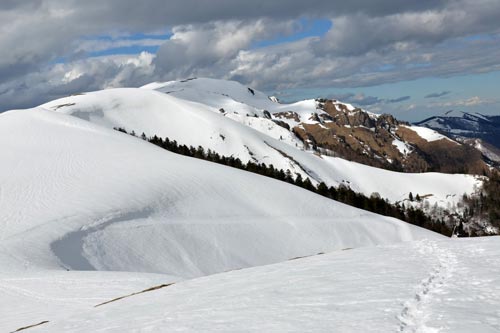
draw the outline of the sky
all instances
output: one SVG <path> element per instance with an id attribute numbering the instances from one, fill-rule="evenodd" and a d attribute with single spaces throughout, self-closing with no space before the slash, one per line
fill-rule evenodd
<path id="1" fill-rule="evenodd" d="M 320 97 L 338 99 L 377 113 L 391 113 L 404 120 L 416 121 L 451 110 L 500 115 L 500 0 L 309 0 L 255 0 L 251 1 L 229 0 L 198 1 L 194 0 L 86 0 L 1 0 L 0 7 L 0 111 L 32 107 L 57 98 L 76 93 L 118 87 L 137 87 L 155 81 L 165 81 L 194 77 L 207 77 L 235 80 L 287 101 Z"/>

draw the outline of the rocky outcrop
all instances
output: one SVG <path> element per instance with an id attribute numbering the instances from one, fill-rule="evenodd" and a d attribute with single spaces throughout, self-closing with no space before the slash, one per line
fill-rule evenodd
<path id="1" fill-rule="evenodd" d="M 397 120 L 394 116 L 387 114 L 377 115 L 366 112 L 358 108 L 350 108 L 346 105 L 333 100 L 318 100 L 319 113 L 312 113 L 308 123 L 300 123 L 292 131 L 303 140 L 307 148 L 314 149 L 323 149 L 322 154 L 326 151 L 331 152 L 336 156 L 372 166 L 405 172 L 431 172 L 483 174 L 488 168 L 479 151 L 473 147 L 456 142 L 445 138 L 433 141 L 427 141 L 409 127 L 408 123 Z M 273 115 L 293 119 L 298 118 L 291 113 L 282 113 Z"/>

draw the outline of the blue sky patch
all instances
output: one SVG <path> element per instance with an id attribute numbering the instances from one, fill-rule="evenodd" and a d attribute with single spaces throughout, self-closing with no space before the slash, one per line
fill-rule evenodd
<path id="1" fill-rule="evenodd" d="M 283 36 L 279 36 L 273 39 L 265 40 L 258 41 L 252 44 L 251 49 L 265 47 L 285 43 L 297 41 L 309 37 L 319 37 L 323 36 L 330 30 L 332 26 L 332 22 L 327 19 L 314 19 L 314 20 L 303 18 L 298 21 L 301 27 L 297 32 L 291 35 Z"/>

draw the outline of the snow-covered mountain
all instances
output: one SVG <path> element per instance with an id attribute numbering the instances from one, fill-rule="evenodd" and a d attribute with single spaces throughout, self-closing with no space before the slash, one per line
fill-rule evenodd
<path id="1" fill-rule="evenodd" d="M 463 192 L 472 193 L 481 180 L 469 175 L 397 173 L 323 155 L 304 148 L 300 139 L 256 105 L 259 118 L 231 110 L 232 97 L 221 107 L 190 100 L 152 89 L 115 89 L 73 96 L 32 109 L 0 113 L 0 316 L 0 330 L 9 332 L 21 329 L 37 332 L 122 331 L 333 331 L 416 331 L 431 327 L 452 331 L 499 327 L 498 239 L 453 240 L 392 218 L 377 215 L 345 205 L 284 182 L 165 151 L 145 141 L 113 130 L 113 126 L 167 137 L 192 146 L 201 145 L 225 155 L 268 163 L 332 185 L 346 184 L 366 194 L 377 192 L 394 202 L 407 198 L 408 192 L 428 194 L 428 200 L 440 205 L 455 205 Z M 247 89 L 249 99 L 256 95 L 271 114 L 292 108 L 305 119 L 314 100 L 284 106 Z M 425 129 L 418 135 L 432 141 L 438 134 Z"/>
<path id="2" fill-rule="evenodd" d="M 33 266 L 49 269 L 68 269 L 159 272 L 182 277 L 199 276 L 237 268 L 259 265 L 336 249 L 411 239 L 425 232 L 394 219 L 382 217 L 341 204 L 279 181 L 164 151 L 146 142 L 75 117 L 41 109 L 6 112 L 0 116 L 0 149 L 4 152 L 0 169 L 1 196 L 0 219 L 2 245 L 8 253 L 16 253 L 16 258 L 26 258 L 25 270 Z"/>
<path id="3" fill-rule="evenodd" d="M 409 193 L 424 195 L 430 206 L 437 205 L 446 209 L 453 209 L 464 193 L 471 194 L 480 186 L 480 180 L 470 175 L 433 173 L 399 173 L 371 167 L 307 149 L 304 144 L 291 129 L 311 125 L 324 126 L 314 119 L 314 115 L 327 115 L 325 111 L 320 110 L 317 100 L 310 100 L 289 104 L 280 104 L 270 99 L 264 94 L 233 81 L 206 79 L 191 79 L 187 80 L 151 84 L 141 88 L 112 89 L 72 96 L 44 104 L 43 108 L 83 119 L 108 128 L 120 127 L 150 136 L 156 135 L 174 140 L 179 143 L 214 151 L 224 156 L 239 157 L 244 163 L 251 161 L 268 165 L 310 178 L 313 183 L 325 182 L 329 186 L 345 185 L 368 196 L 377 193 L 394 203 L 407 200 Z M 459 144 L 431 130 L 402 124 L 401 130 L 426 142 L 443 142 L 447 145 L 460 146 Z M 394 139 L 392 147 L 401 153 L 413 149 L 401 139 Z M 346 108 L 348 112 L 357 112 L 351 105 L 335 102 L 339 107 Z"/>
<path id="4" fill-rule="evenodd" d="M 431 117 L 416 124 L 419 126 L 423 126 L 437 131 L 455 139 L 473 146 L 480 151 L 489 159 L 495 162 L 500 162 L 500 116 L 488 116 L 477 113 L 469 113 L 457 111 L 447 111 L 444 115 Z"/>
<path id="5" fill-rule="evenodd" d="M 97 303 L 154 285 L 236 269 L 279 262 L 296 257 L 349 248 L 426 238 L 442 238 L 433 233 L 394 219 L 373 214 L 338 203 L 286 183 L 227 167 L 167 152 L 144 141 L 74 116 L 41 108 L 12 111 L 0 114 L 0 149 L 2 156 L 0 168 L 0 288 L 1 330 L 9 331 L 48 319 L 52 321 L 90 308 Z M 150 95 L 169 96 L 144 90 Z"/>
<path id="6" fill-rule="evenodd" d="M 307 148 L 313 148 L 323 154 L 336 156 L 369 165 L 392 170 L 410 172 L 425 172 L 434 171 L 438 172 L 482 174 L 487 167 L 482 160 L 480 152 L 468 145 L 462 145 L 436 132 L 398 120 L 388 114 L 378 115 L 336 100 L 306 100 L 291 104 L 279 104 L 275 98 L 269 98 L 263 93 L 235 82 L 202 78 L 193 78 L 188 80 L 149 84 L 142 88 L 157 90 L 186 100 L 208 105 L 241 122 L 248 123 L 248 116 L 264 116 L 291 131 L 302 141 Z M 289 136 L 280 134 L 281 139 Z M 257 121 L 256 127 L 263 126 Z M 264 126 L 264 132 L 268 132 Z"/>

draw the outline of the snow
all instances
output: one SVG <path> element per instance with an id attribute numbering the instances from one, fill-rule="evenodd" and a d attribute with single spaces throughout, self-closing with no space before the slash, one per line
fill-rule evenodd
<path id="1" fill-rule="evenodd" d="M 392 143 L 392 145 L 396 146 L 396 147 L 401 154 L 405 156 L 409 154 L 411 151 L 411 146 L 400 140 L 396 139 L 394 139 Z"/>
<path id="2" fill-rule="evenodd" d="M 275 96 L 269 96 L 269 98 L 272 102 L 279 103 L 280 103 L 278 98 Z"/>
<path id="3" fill-rule="evenodd" d="M 0 312 L 2 316 L 0 323 L 0 331 L 9 332 L 25 326 L 41 322 L 48 319 L 52 321 L 76 314 L 84 309 L 91 309 L 94 305 L 156 285 L 177 281 L 179 278 L 171 277 L 166 275 L 128 272 L 98 272 L 42 270 L 12 274 L 3 268 L 0 274 Z"/>
<path id="4" fill-rule="evenodd" d="M 151 87 L 161 90 L 173 89 L 182 90 L 183 95 L 171 93 L 167 94 L 154 90 L 129 88 L 105 90 L 78 96 L 72 96 L 45 104 L 44 108 L 75 116 L 109 128 L 120 127 L 135 131 L 139 134 L 145 132 L 148 136 L 157 135 L 175 140 L 180 143 L 212 150 L 222 155 L 239 157 L 243 162 L 252 161 L 272 165 L 276 168 L 285 170 L 290 169 L 293 174 L 301 174 L 302 178 L 309 177 L 315 185 L 322 181 L 331 186 L 337 186 L 345 180 L 350 181 L 352 189 L 369 196 L 374 192 L 379 192 L 382 197 L 394 202 L 408 198 L 408 193 L 433 194 L 429 199 L 431 206 L 435 203 L 444 208 L 455 206 L 464 193 L 472 194 L 481 182 L 473 176 L 467 175 L 433 174 L 400 174 L 339 159 L 316 155 L 303 149 L 303 144 L 292 133 L 263 117 L 246 116 L 246 111 L 237 108 L 238 114 L 231 113 L 226 107 L 237 99 L 272 110 L 270 106 L 286 110 L 293 109 L 290 105 L 273 103 L 264 94 L 254 91 L 255 95 L 250 94 L 245 87 L 235 82 L 226 82 L 218 80 L 198 79 L 184 82 L 174 82 L 161 85 L 157 84 Z M 312 108 L 311 100 L 293 104 L 298 112 L 298 105 L 303 105 L 304 110 Z M 226 113 L 221 115 L 219 102 L 224 102 Z M 202 89 L 199 95 L 195 94 L 194 88 Z M 197 101 L 188 101 L 188 97 Z M 254 108 L 248 105 L 244 108 Z"/>
<path id="5" fill-rule="evenodd" d="M 450 128 L 451 127 L 447 124 L 446 124 L 444 120 L 440 118 L 434 118 L 430 120 L 423 123 L 424 126 L 432 129 L 449 130 Z"/>
<path id="6" fill-rule="evenodd" d="M 123 127 L 129 130 L 134 130 L 139 134 L 144 132 L 148 135 L 168 136 L 171 140 L 175 139 L 180 143 L 195 146 L 201 145 L 206 150 L 210 149 L 224 156 L 235 156 L 246 162 L 255 159 L 262 163 L 272 164 L 277 168 L 305 174 L 300 168 L 290 166 L 290 161 L 286 159 L 277 151 L 269 147 L 267 143 L 276 142 L 272 145 L 283 151 L 284 147 L 291 147 L 285 142 L 302 147 L 302 143 L 289 133 L 284 134 L 284 129 L 268 119 L 252 120 L 243 113 L 241 117 L 235 114 L 229 116 L 221 114 L 218 110 L 206 105 L 188 101 L 166 94 L 144 89 L 123 88 L 101 91 L 80 96 L 73 96 L 46 104 L 42 107 L 63 113 L 70 114 L 109 128 L 116 127 Z M 259 131 L 269 127 L 266 135 Z M 281 143 L 280 136 L 289 138 Z M 63 108 L 59 105 L 69 105 Z"/>
<path id="7" fill-rule="evenodd" d="M 448 117 L 461 118 L 464 116 L 465 112 L 456 110 L 450 110 L 446 112 L 445 111 L 444 116 Z"/>
<path id="8" fill-rule="evenodd" d="M 290 131 L 278 125 L 272 121 L 266 118 L 258 117 L 258 118 L 250 116 L 229 113 L 225 116 L 228 118 L 236 121 L 244 125 L 254 129 L 264 134 L 266 134 L 274 139 L 279 140 L 301 149 L 304 145 L 302 141 L 298 140 L 296 136 Z"/>
<path id="9" fill-rule="evenodd" d="M 431 129 L 426 127 L 414 126 L 403 126 L 410 129 L 414 131 L 421 137 L 427 141 L 429 142 L 446 139 L 447 140 L 454 142 L 456 141 L 454 141 L 443 135 L 442 135 L 435 131 Z"/>
<path id="10" fill-rule="evenodd" d="M 236 112 L 239 114 L 247 115 L 245 114 L 263 116 L 264 109 L 271 113 L 291 111 L 296 112 L 300 117 L 301 121 L 306 122 L 313 112 L 317 112 L 316 107 L 316 102 L 313 100 L 307 100 L 289 104 L 281 104 L 277 103 L 261 92 L 251 88 L 254 92 L 254 95 L 247 89 L 249 88 L 235 81 L 231 81 L 203 78 L 196 78 L 198 79 L 149 84 L 141 88 L 143 89 L 160 91 L 184 100 L 192 101 L 218 109 L 222 108 L 227 112 Z M 296 121 L 288 120 L 296 125 Z"/>
<path id="11" fill-rule="evenodd" d="M 227 167 L 170 153 L 144 141 L 68 114 L 38 108 L 6 112 L 0 115 L 0 149 L 3 153 L 0 169 L 0 305 L 2 316 L 0 330 L 9 331 L 46 320 L 53 320 L 79 312 L 106 299 L 138 291 L 155 285 L 237 269 L 274 263 L 296 257 L 347 248 L 384 244 L 426 238 L 442 238 L 435 234 L 391 218 L 379 216 L 338 203 L 286 183 Z"/>
<path id="12" fill-rule="evenodd" d="M 342 103 L 340 104 L 344 104 L 347 108 L 349 111 L 354 111 L 355 109 L 355 107 L 348 103 Z"/>
<path id="13" fill-rule="evenodd" d="M 353 190 L 370 195 L 375 192 L 392 202 L 398 202 L 408 198 L 409 192 L 423 194 L 434 194 L 428 199 L 432 206 L 435 202 L 440 206 L 445 206 L 449 203 L 454 204 L 460 199 L 456 197 L 451 197 L 455 191 L 458 197 L 460 192 L 475 188 L 477 180 L 469 175 L 459 175 L 461 174 L 450 175 L 439 173 L 400 173 L 366 166 L 362 164 L 352 162 L 339 158 L 323 156 L 323 159 L 329 167 L 328 168 L 331 175 L 335 175 L 335 179 L 349 181 L 349 185 Z M 327 172 L 323 168 L 318 172 Z"/>
<path id="14" fill-rule="evenodd" d="M 476 113 L 472 113 L 471 115 L 477 118 L 479 118 L 483 120 L 484 121 L 491 122 L 491 120 L 486 116 L 482 114 L 475 112 Z"/>
<path id="15" fill-rule="evenodd" d="M 500 156 L 496 149 L 491 149 L 488 144 L 484 145 L 486 144 L 480 139 L 475 139 L 474 142 L 474 147 L 477 149 L 485 156 L 489 159 L 493 161 L 500 162 Z"/>
<path id="16" fill-rule="evenodd" d="M 0 149 L 5 152 L 0 167 L 2 194 L 0 222 L 2 242 L 7 250 L 9 242 L 22 236 L 23 243 L 14 242 L 11 249 L 20 257 L 29 258 L 26 266 L 39 266 L 48 269 L 67 267 L 72 269 L 127 270 L 161 273 L 185 277 L 199 276 L 232 269 L 280 261 L 291 257 L 341 248 L 412 239 L 414 234 L 428 233 L 392 219 L 380 217 L 335 202 L 288 184 L 235 169 L 167 152 L 137 138 L 95 125 L 75 117 L 41 109 L 6 112 L 0 116 Z M 356 237 L 343 237 L 356 230 Z M 72 251 L 70 258 L 65 258 L 65 251 Z M 375 224 L 380 224 L 378 231 L 372 231 Z M 261 246 L 254 246 L 257 239 Z"/>
<path id="17" fill-rule="evenodd" d="M 170 153 L 142 140 L 113 130 L 113 126 L 170 137 L 186 144 L 203 146 L 228 155 L 250 157 L 249 150 L 261 161 L 300 171 L 331 184 L 348 184 L 365 193 L 377 192 L 396 201 L 411 191 L 422 194 L 432 191 L 434 200 L 450 200 L 446 196 L 473 190 L 479 180 L 465 175 L 395 173 L 331 157 L 318 156 L 294 146 L 293 137 L 277 138 L 285 133 L 263 118 L 224 116 L 215 107 L 149 89 L 115 89 L 64 98 L 34 109 L 10 111 L 0 114 L 0 304 L 0 331 L 12 331 L 32 325 L 31 332 L 215 331 L 297 331 L 391 331 L 412 332 L 436 329 L 450 332 L 500 330 L 499 238 L 452 240 L 392 218 L 380 216 L 335 202 L 284 182 L 192 158 Z M 256 90 L 247 100 L 260 96 Z"/>
<path id="18" fill-rule="evenodd" d="M 465 120 L 472 118 L 476 121 L 479 119 L 489 122 L 491 121 L 488 117 L 480 113 L 476 112 L 470 113 L 461 111 L 451 110 L 447 112 L 442 116 L 440 117 L 447 118 L 462 118 Z"/>
<path id="19" fill-rule="evenodd" d="M 134 296 L 95 308 L 88 307 L 77 313 L 72 313 L 61 319 L 44 318 L 50 322 L 32 331 L 69 332 L 82 332 L 95 331 L 118 332 L 123 330 L 149 332 L 161 331 L 178 332 L 183 331 L 206 332 L 385 332 L 495 332 L 500 330 L 500 238 L 492 237 L 484 239 L 427 240 L 383 246 L 340 251 L 271 265 L 224 273 L 177 283 L 168 287 Z"/>

